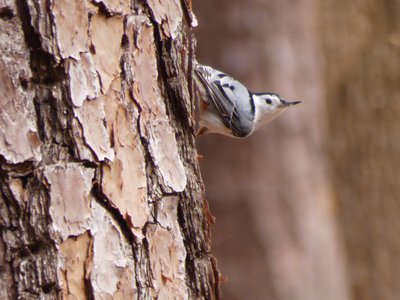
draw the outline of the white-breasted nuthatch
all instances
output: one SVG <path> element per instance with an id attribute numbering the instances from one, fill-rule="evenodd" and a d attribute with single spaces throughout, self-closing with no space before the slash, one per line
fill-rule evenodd
<path id="1" fill-rule="evenodd" d="M 300 101 L 289 102 L 281 99 L 279 95 L 272 93 L 254 93 L 249 91 L 243 84 L 226 74 L 207 66 L 197 64 L 194 69 L 200 80 L 200 87 L 198 84 L 198 90 L 200 91 L 199 110 L 199 124 L 198 135 L 209 133 L 219 133 L 230 137 L 243 138 L 249 136 L 258 128 L 274 119 L 288 107 L 300 103 Z"/>

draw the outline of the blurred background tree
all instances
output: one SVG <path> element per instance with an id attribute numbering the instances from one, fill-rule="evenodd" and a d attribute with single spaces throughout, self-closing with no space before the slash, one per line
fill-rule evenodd
<path id="1" fill-rule="evenodd" d="M 193 2 L 200 24 L 196 32 L 198 40 L 198 61 L 229 73 L 253 90 L 276 92 L 289 100 L 303 100 L 302 105 L 290 110 L 247 140 L 235 140 L 216 135 L 199 138 L 199 152 L 205 156 L 201 164 L 211 211 L 216 215 L 213 248 L 221 270 L 228 280 L 223 286 L 223 299 L 276 299 L 280 300 L 400 299 L 400 261 L 397 255 L 400 251 L 400 20 L 400 2 L 395 0 L 350 2 L 342 0 L 314 1 L 204 0 Z"/>

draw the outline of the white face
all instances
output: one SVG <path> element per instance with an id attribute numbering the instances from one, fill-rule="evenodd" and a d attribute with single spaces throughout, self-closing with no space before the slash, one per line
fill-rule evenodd
<path id="1" fill-rule="evenodd" d="M 274 94 L 262 94 L 264 95 L 259 95 L 259 98 L 264 102 L 263 104 L 265 104 L 260 106 L 263 106 L 263 110 L 264 109 L 272 111 L 276 110 L 277 108 L 283 104 L 281 99 L 278 95 Z M 262 103 L 262 102 L 260 103 L 261 105 Z"/>
<path id="2" fill-rule="evenodd" d="M 275 118 L 287 108 L 282 100 L 278 95 L 274 94 L 262 94 L 258 95 L 254 95 L 255 104 L 257 108 L 256 112 L 257 128 L 271 121 Z"/>

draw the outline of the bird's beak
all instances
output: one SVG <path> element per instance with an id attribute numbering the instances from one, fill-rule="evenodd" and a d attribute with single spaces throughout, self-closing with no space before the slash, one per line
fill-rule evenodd
<path id="1" fill-rule="evenodd" d="M 282 100 L 281 103 L 280 107 L 281 106 L 286 107 L 296 105 L 302 102 L 300 101 L 295 101 L 289 102 L 291 101 Z"/>

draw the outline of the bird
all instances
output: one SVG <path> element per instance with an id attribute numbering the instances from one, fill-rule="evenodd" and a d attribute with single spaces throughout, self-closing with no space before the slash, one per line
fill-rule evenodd
<path id="1" fill-rule="evenodd" d="M 288 101 L 281 98 L 278 94 L 272 93 L 255 93 L 248 90 L 242 83 L 230 76 L 214 68 L 196 63 L 194 69 L 197 76 L 196 83 L 199 101 L 199 125 L 196 135 L 198 136 L 210 133 L 216 133 L 235 138 L 245 138 L 254 133 L 257 129 L 271 121 L 289 107 L 301 103 L 301 101 Z"/>

